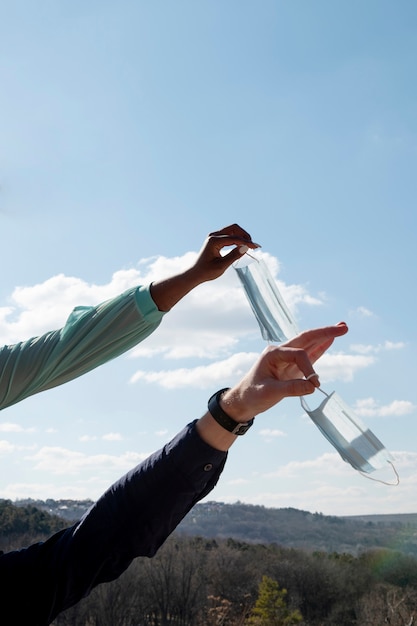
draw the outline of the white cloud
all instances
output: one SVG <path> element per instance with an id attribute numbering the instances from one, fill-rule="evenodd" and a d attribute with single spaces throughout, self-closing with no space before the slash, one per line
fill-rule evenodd
<path id="1" fill-rule="evenodd" d="M 336 380 L 341 380 L 347 382 L 352 381 L 356 372 L 369 367 L 375 363 L 375 358 L 371 356 L 326 352 L 319 360 L 315 366 L 315 370 L 319 374 L 321 382 L 328 382 Z"/>
<path id="2" fill-rule="evenodd" d="M 156 433 L 154 434 L 159 437 L 166 437 L 168 434 L 168 430 L 165 429 L 154 432 Z"/>
<path id="3" fill-rule="evenodd" d="M 374 482 L 356 472 L 335 453 L 326 453 L 318 457 L 301 461 L 292 461 L 278 468 L 273 472 L 264 473 L 255 479 L 262 485 L 263 489 L 243 496 L 237 491 L 221 494 L 221 500 L 225 502 L 235 502 L 239 500 L 254 504 L 260 504 L 270 507 L 292 507 L 313 512 L 317 511 L 332 515 L 368 514 L 377 512 L 381 514 L 395 511 L 403 513 L 415 511 L 415 491 L 417 487 L 417 452 L 403 451 L 393 451 L 394 464 L 400 476 L 400 484 L 395 486 L 395 476 L 392 468 L 371 473 L 369 477 L 385 480 L 393 485 L 391 486 Z M 238 483 L 232 482 L 236 488 Z"/>
<path id="4" fill-rule="evenodd" d="M 286 433 L 278 429 L 274 429 L 264 428 L 259 431 L 259 433 L 265 440 L 270 441 L 278 437 L 285 437 Z"/>
<path id="5" fill-rule="evenodd" d="M 151 371 L 147 371 L 139 370 L 132 376 L 130 382 L 134 383 L 140 380 L 144 380 L 149 383 L 153 383 L 165 388 L 173 389 L 186 387 L 207 388 L 213 386 L 213 383 L 222 383 L 225 381 L 235 381 L 244 375 L 248 369 L 252 366 L 258 356 L 256 353 L 238 353 L 224 360 L 202 366 L 191 368 L 180 368 L 171 370 Z"/>
<path id="6" fill-rule="evenodd" d="M 368 397 L 370 398 L 359 399 L 355 405 L 355 411 L 359 416 L 366 417 L 390 417 L 401 416 L 409 414 L 416 410 L 416 406 L 412 402 L 404 400 L 395 400 L 387 405 L 379 405 L 374 398 Z"/>
<path id="7" fill-rule="evenodd" d="M 206 365 L 188 368 L 166 369 L 157 371 L 147 370 L 139 370 L 131 377 L 130 382 L 134 383 L 140 380 L 169 389 L 190 387 L 203 388 L 209 388 L 214 383 L 222 383 L 227 380 L 229 384 L 237 382 L 255 362 L 259 355 L 258 353 L 250 353 L 240 352 L 225 359 Z M 352 381 L 357 371 L 367 368 L 374 364 L 375 360 L 372 356 L 326 353 L 320 358 L 315 367 L 322 383 L 338 380 L 347 381 Z"/>
<path id="8" fill-rule="evenodd" d="M 0 440 L 0 455 L 4 455 L 12 453 L 16 450 L 16 446 L 5 440 Z"/>
<path id="9" fill-rule="evenodd" d="M 372 311 L 367 308 L 363 306 L 359 306 L 352 312 L 355 314 L 356 314 L 361 317 L 375 317 L 375 315 Z"/>
<path id="10" fill-rule="evenodd" d="M 16 452 L 21 452 L 36 449 L 36 445 L 27 445 L 25 446 L 12 444 L 12 443 L 6 440 L 0 440 L 0 455 L 6 455 L 13 454 Z"/>
<path id="11" fill-rule="evenodd" d="M 0 497 L 7 499 L 16 500 L 27 498 L 29 493 L 32 499 L 37 499 L 44 500 L 50 498 L 58 500 L 65 498 L 76 500 L 80 500 L 94 498 L 98 498 L 104 491 L 108 485 L 96 479 L 88 480 L 84 479 L 78 483 L 64 484 L 48 482 L 16 483 L 12 483 L 3 487 L 0 493 Z"/>
<path id="12" fill-rule="evenodd" d="M 402 468 L 411 468 L 417 470 L 417 452 L 405 451 L 396 451 L 392 454 L 395 458 L 395 461 L 398 466 Z M 417 473 L 416 478 L 417 480 Z"/>
<path id="13" fill-rule="evenodd" d="M 16 423 L 4 422 L 0 424 L 0 432 L 16 433 L 29 432 L 33 432 L 36 430 L 33 428 L 24 428 L 20 425 Z"/>
<path id="14" fill-rule="evenodd" d="M 399 350 L 405 347 L 405 342 L 392 342 L 387 340 L 382 344 L 373 345 L 357 344 L 353 344 L 351 347 L 352 350 L 361 354 L 376 354 L 384 351 Z"/>
<path id="15" fill-rule="evenodd" d="M 251 484 L 252 481 L 242 478 L 236 478 L 238 479 L 233 479 L 228 481 L 227 484 L 230 485 L 234 486 L 239 485 L 246 485 Z"/>
<path id="16" fill-rule="evenodd" d="M 299 303 L 300 304 L 305 304 L 311 306 L 319 306 L 323 305 L 324 298 L 323 294 L 319 297 L 315 297 L 308 293 L 304 286 L 300 285 L 287 285 L 278 279 L 277 282 L 278 287 L 286 303 L 295 315 Z"/>
<path id="17" fill-rule="evenodd" d="M 103 435 L 102 438 L 103 440 L 108 441 L 121 441 L 123 438 L 121 434 L 112 432 L 113 433 L 108 433 Z"/>
<path id="18" fill-rule="evenodd" d="M 45 471 L 51 474 L 70 474 L 77 475 L 84 471 L 93 469 L 98 471 L 103 470 L 114 469 L 121 473 L 129 470 L 147 457 L 148 454 L 127 451 L 119 456 L 104 454 L 88 455 L 61 447 L 43 447 L 35 454 L 26 459 L 34 462 L 33 470 L 40 470 Z"/>
<path id="19" fill-rule="evenodd" d="M 345 463 L 337 453 L 330 452 L 313 459 L 309 459 L 302 461 L 292 461 L 280 467 L 275 471 L 264 474 L 264 478 L 286 478 L 302 476 L 307 472 L 311 476 L 312 473 L 327 474 L 344 474 L 348 471 L 353 469 Z"/>
<path id="20" fill-rule="evenodd" d="M 341 485 L 323 484 L 313 485 L 308 481 L 308 486 L 303 490 L 300 485 L 296 490 L 281 491 L 279 488 L 269 490 L 265 489 L 257 491 L 255 495 L 244 500 L 253 505 L 259 504 L 264 506 L 277 508 L 286 507 L 291 507 L 313 513 L 318 512 L 330 515 L 348 515 L 351 509 L 351 507 L 354 502 L 356 513 L 360 507 L 362 501 L 364 508 L 368 501 L 366 490 L 364 486 L 356 485 Z M 222 500 L 226 502 L 235 502 L 237 498 L 233 497 L 223 496 Z M 365 507 L 364 513 L 369 512 Z"/>

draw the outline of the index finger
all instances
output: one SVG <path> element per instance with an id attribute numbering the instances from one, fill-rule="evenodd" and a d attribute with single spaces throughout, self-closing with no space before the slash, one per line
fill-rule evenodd
<path id="1" fill-rule="evenodd" d="M 313 365 L 328 349 L 333 343 L 334 339 L 347 333 L 348 329 L 347 325 L 343 322 L 339 322 L 338 324 L 311 330 L 305 331 L 292 339 L 282 344 L 282 347 L 296 348 L 304 350 Z M 313 372 L 303 372 L 307 376 Z M 314 378 L 311 382 L 316 385 Z"/>
<path id="2" fill-rule="evenodd" d="M 252 248 L 262 247 L 261 246 L 252 241 L 251 235 L 237 224 L 232 224 L 221 229 L 217 231 L 214 231 L 209 234 L 209 237 L 213 237 L 217 238 L 222 241 L 222 247 L 229 245 L 236 245 L 244 243 Z"/>
<path id="3" fill-rule="evenodd" d="M 348 332 L 348 327 L 345 322 L 339 322 L 337 324 L 304 331 L 295 337 L 282 344 L 284 346 L 302 348 L 307 351 L 313 348 L 315 349 L 323 347 L 323 351 L 332 344 L 333 340 L 337 337 L 342 336 Z"/>

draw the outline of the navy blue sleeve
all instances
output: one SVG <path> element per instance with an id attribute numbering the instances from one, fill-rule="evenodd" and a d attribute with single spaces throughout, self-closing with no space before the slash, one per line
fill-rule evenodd
<path id="1" fill-rule="evenodd" d="M 140 556 L 153 556 L 165 540 L 194 505 L 215 487 L 226 461 L 227 453 L 213 449 L 199 438 L 193 421 L 170 442 L 111 486 L 79 522 L 55 535 L 45 542 L 0 556 L 1 623 L 29 624 L 39 626 L 50 624 L 61 611 L 73 605 L 90 592 L 97 584 L 117 578 L 129 565 L 134 558 Z M 3 622 L 6 615 L 11 620 Z"/>

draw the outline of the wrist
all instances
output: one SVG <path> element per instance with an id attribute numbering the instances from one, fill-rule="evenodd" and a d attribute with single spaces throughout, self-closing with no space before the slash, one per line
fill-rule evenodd
<path id="1" fill-rule="evenodd" d="M 193 289 L 202 282 L 197 273 L 191 269 L 189 269 L 163 280 L 153 282 L 150 287 L 151 296 L 158 309 L 163 312 L 167 312 L 172 308 L 185 296 Z"/>
<path id="2" fill-rule="evenodd" d="M 226 388 L 218 391 L 211 396 L 208 402 L 208 408 L 210 413 L 216 422 L 227 431 L 235 435 L 243 435 L 252 425 L 254 420 L 253 416 L 246 420 L 242 420 L 242 413 L 237 420 L 229 414 L 231 413 L 226 412 L 224 408 L 227 404 L 221 402 L 223 394 L 227 393 L 230 389 Z"/>
<path id="3" fill-rule="evenodd" d="M 237 389 L 232 388 L 226 390 L 221 396 L 219 402 L 221 409 L 237 422 L 247 422 L 255 416 L 254 412 L 243 399 Z"/>

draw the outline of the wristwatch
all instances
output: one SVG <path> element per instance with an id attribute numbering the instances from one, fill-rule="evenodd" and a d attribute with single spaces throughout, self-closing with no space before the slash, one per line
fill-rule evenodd
<path id="1" fill-rule="evenodd" d="M 224 412 L 219 403 L 222 394 L 231 388 L 223 388 L 212 395 L 208 402 L 208 410 L 217 423 L 234 435 L 242 435 L 246 433 L 249 428 L 253 425 L 254 419 L 253 417 L 248 421 L 243 423 L 237 422 Z"/>

